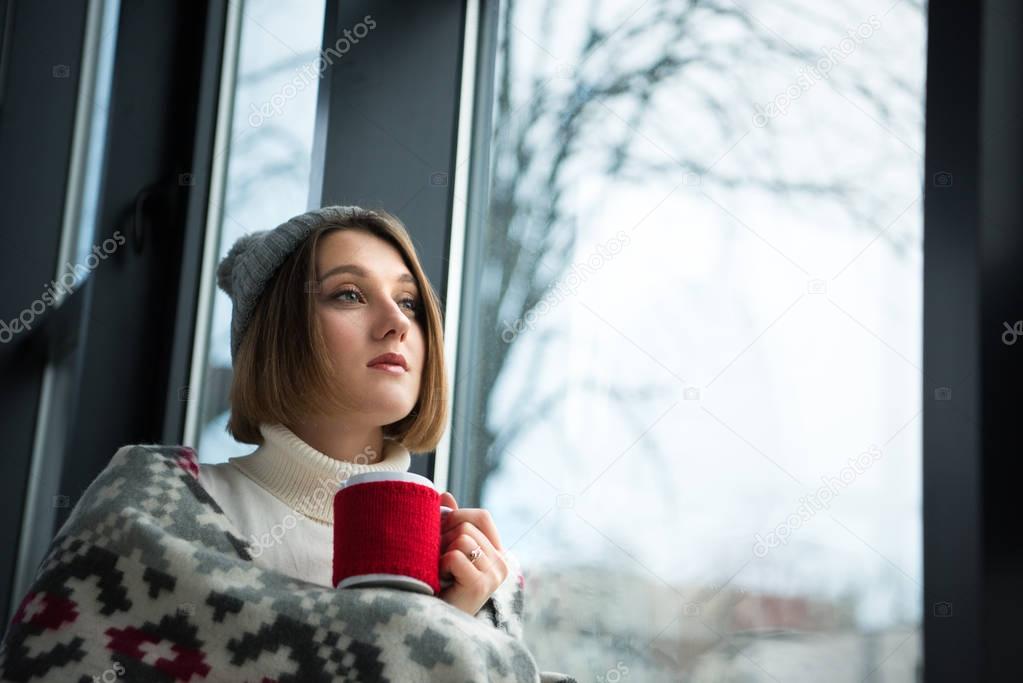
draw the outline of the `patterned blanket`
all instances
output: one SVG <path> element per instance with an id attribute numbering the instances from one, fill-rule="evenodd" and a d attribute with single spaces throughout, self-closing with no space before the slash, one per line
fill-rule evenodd
<path id="1" fill-rule="evenodd" d="M 540 671 L 522 636 L 524 578 L 512 555 L 509 577 L 474 617 L 433 596 L 382 587 L 336 590 L 304 582 L 254 565 L 249 546 L 197 479 L 199 465 L 194 450 L 183 446 L 135 445 L 119 449 L 106 469 L 92 482 L 53 541 L 0 644 L 0 678 L 5 681 L 147 681 L 250 681 L 254 683 L 336 681 L 412 683 L 469 681 L 575 683 L 568 675 Z"/>

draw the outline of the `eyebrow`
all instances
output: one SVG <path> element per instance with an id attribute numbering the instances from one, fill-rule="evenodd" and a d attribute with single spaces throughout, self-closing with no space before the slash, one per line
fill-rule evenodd
<path id="1" fill-rule="evenodd" d="M 365 269 L 355 264 L 344 264 L 335 267 L 327 271 L 323 276 L 319 278 L 319 282 L 322 282 L 332 275 L 345 272 L 351 273 L 364 278 L 370 277 Z M 405 272 L 397 277 L 395 281 L 402 282 L 406 282 L 415 285 L 416 283 L 415 278 L 409 273 Z"/>

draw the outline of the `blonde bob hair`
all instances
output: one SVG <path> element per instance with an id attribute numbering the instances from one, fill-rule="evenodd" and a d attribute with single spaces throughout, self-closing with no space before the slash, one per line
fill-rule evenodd
<path id="1" fill-rule="evenodd" d="M 354 403 L 334 378 L 333 365 L 316 310 L 319 287 L 316 275 L 316 247 L 324 236 L 336 230 L 361 230 L 387 241 L 397 249 L 418 284 L 421 303 L 416 321 L 424 329 L 425 359 L 417 402 L 407 416 L 383 427 L 384 436 L 400 441 L 413 454 L 433 451 L 441 439 L 447 418 L 447 381 L 444 359 L 442 316 L 438 298 L 425 275 L 408 232 L 399 218 L 385 211 L 362 210 L 313 230 L 282 264 L 261 294 L 235 356 L 229 399 L 231 412 L 226 431 L 239 442 L 260 445 L 263 441 L 259 423 L 291 425 L 312 415 L 329 415 L 353 409 Z"/>

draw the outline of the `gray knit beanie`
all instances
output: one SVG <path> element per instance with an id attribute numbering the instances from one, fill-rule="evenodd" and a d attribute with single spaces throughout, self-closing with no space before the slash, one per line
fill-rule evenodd
<path id="1" fill-rule="evenodd" d="M 294 217 L 271 230 L 256 231 L 238 238 L 217 267 L 217 285 L 232 299 L 232 315 L 230 337 L 232 366 L 243 336 L 261 294 L 278 269 L 295 249 L 317 228 L 349 219 L 357 215 L 375 215 L 357 206 L 325 206 Z"/>

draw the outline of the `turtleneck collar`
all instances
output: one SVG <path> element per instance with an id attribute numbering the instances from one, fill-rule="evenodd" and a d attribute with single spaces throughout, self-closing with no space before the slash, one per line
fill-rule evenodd
<path id="1" fill-rule="evenodd" d="M 229 458 L 229 462 L 247 475 L 274 496 L 299 513 L 326 524 L 333 524 L 333 497 L 339 483 L 354 474 L 376 471 L 407 471 L 411 463 L 410 451 L 397 440 L 384 437 L 383 456 L 377 463 L 346 462 L 332 458 L 313 448 L 282 424 L 261 424 L 259 428 L 265 440 L 253 453 L 244 456 Z"/>

